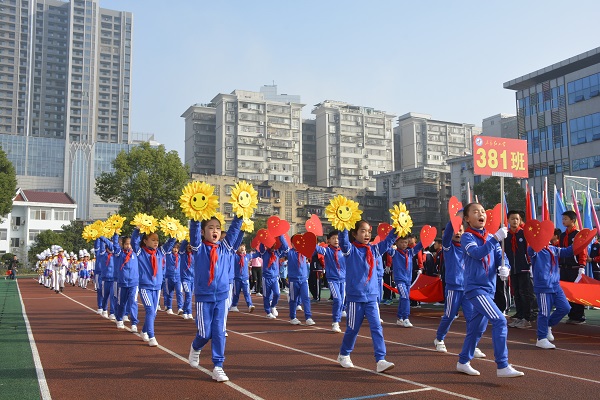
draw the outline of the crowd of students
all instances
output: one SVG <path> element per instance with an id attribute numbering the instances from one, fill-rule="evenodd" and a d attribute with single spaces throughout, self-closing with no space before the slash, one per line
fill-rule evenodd
<path id="1" fill-rule="evenodd" d="M 574 212 L 563 213 L 564 234 L 558 230 L 552 242 L 536 253 L 527 243 L 522 231 L 523 220 L 521 211 L 508 211 L 509 226 L 492 233 L 485 231 L 486 211 L 479 203 L 470 203 L 461 211 L 464 223 L 456 232 L 450 222 L 428 252 L 414 237 L 398 237 L 394 229 L 381 241 L 374 244 L 371 224 L 364 220 L 358 221 L 352 230 L 331 230 L 326 237 L 326 244 L 315 246 L 313 258 L 321 258 L 332 300 L 331 329 L 338 334 L 342 332 L 341 320 L 346 317 L 345 329 L 337 360 L 344 369 L 354 367 L 350 357 L 363 321 L 367 319 L 374 347 L 375 369 L 379 372 L 389 371 L 395 365 L 386 359 L 386 349 L 379 306 L 390 302 L 394 293 L 383 289 L 383 281 L 394 283 L 399 297 L 396 325 L 410 329 L 410 285 L 421 272 L 441 275 L 445 293 L 444 312 L 433 342 L 437 352 L 448 352 L 444 340 L 461 306 L 467 323 L 465 340 L 456 367 L 457 371 L 470 375 L 480 375 L 469 363 L 474 358 L 487 356 L 476 347 L 488 324 L 492 325 L 492 340 L 498 377 L 515 377 L 525 375 L 508 364 L 507 327 L 529 328 L 537 315 L 537 346 L 543 349 L 554 349 L 552 328 L 568 314 L 568 323 L 578 324 L 585 323 L 584 307 L 568 302 L 559 284 L 559 279 L 573 281 L 581 274 L 586 262 L 600 263 L 600 246 L 593 247 L 590 254 L 573 254 L 572 243 L 576 233 Z M 227 316 L 229 312 L 240 312 L 240 294 L 244 296 L 247 312 L 252 313 L 256 307 L 252 300 L 251 291 L 262 297 L 266 319 L 277 319 L 281 290 L 288 292 L 289 322 L 294 325 L 302 324 L 296 311 L 303 310 L 306 325 L 314 325 L 309 294 L 310 260 L 281 235 L 278 248 L 262 245 L 248 254 L 243 243 L 242 219 L 235 216 L 227 231 L 222 233 L 220 220 L 190 221 L 189 241 L 170 238 L 160 246 L 157 233 L 140 234 L 139 226 L 135 228 L 131 237 L 100 237 L 94 241 L 93 260 L 85 249 L 68 255 L 57 245 L 38 255 L 39 283 L 59 294 L 67 284 L 87 289 L 90 278 L 97 292 L 97 313 L 115 321 L 118 329 L 125 329 L 124 322 L 131 322 L 131 331 L 138 332 L 138 295 L 146 311 L 140 335 L 150 346 L 158 346 L 154 324 L 162 291 L 166 313 L 181 315 L 185 319 L 196 319 L 196 334 L 191 343 L 188 359 L 191 367 L 198 367 L 201 351 L 211 340 L 213 369 L 212 378 L 220 383 L 229 380 L 224 370 Z M 497 292 L 512 288 L 516 310 L 509 324 L 506 313 L 510 304 L 499 304 Z M 173 312 L 173 294 L 177 310 Z"/>

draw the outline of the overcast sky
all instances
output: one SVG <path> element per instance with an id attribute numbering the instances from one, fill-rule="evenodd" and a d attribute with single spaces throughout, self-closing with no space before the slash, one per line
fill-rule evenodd
<path id="1" fill-rule="evenodd" d="M 429 114 L 436 119 L 480 125 L 483 118 L 500 113 L 515 113 L 514 92 L 502 88 L 505 82 L 600 46 L 599 24 L 600 1 L 551 1 L 358 1 L 298 0 L 294 1 L 100 0 L 101 7 L 133 12 L 132 112 L 131 131 L 152 133 L 169 150 L 184 151 L 184 121 L 180 116 L 191 104 L 208 102 L 219 93 L 229 93 L 236 89 L 258 91 L 263 84 L 278 84 L 279 93 L 298 94 L 305 105 L 304 118 L 310 118 L 313 105 L 327 99 L 375 108 L 398 116 L 412 111 Z"/>

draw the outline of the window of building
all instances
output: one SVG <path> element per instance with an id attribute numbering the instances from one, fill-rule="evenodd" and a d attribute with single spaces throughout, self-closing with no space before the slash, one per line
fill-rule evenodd
<path id="1" fill-rule="evenodd" d="M 58 220 L 71 221 L 73 218 L 73 211 L 69 210 L 55 210 L 54 213 L 54 220 Z"/>
<path id="2" fill-rule="evenodd" d="M 600 139 L 600 113 L 597 113 L 573 119 L 569 120 L 569 124 L 571 135 L 571 145 L 575 145 L 594 141 Z"/>
<path id="3" fill-rule="evenodd" d="M 7 229 L 0 229 L 0 240 L 7 240 Z"/>
<path id="4" fill-rule="evenodd" d="M 572 104 L 586 100 L 588 100 L 594 97 L 600 96 L 600 72 L 571 82 L 570 81 L 567 85 L 569 104 Z"/>
<path id="5" fill-rule="evenodd" d="M 51 210 L 45 209 L 30 209 L 30 219 L 35 220 L 50 220 L 51 212 Z"/>

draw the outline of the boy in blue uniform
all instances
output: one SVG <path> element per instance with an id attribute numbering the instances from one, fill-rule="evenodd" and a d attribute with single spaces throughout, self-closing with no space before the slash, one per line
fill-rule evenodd
<path id="1" fill-rule="evenodd" d="M 175 292 L 178 310 L 177 314 L 179 315 L 183 313 L 183 293 L 179 268 L 180 260 L 180 256 L 179 252 L 180 246 L 179 242 L 175 244 L 171 252 L 166 255 L 165 289 L 164 296 L 164 301 L 166 308 L 166 313 L 171 315 L 174 314 L 172 308 L 173 293 Z"/>
<path id="2" fill-rule="evenodd" d="M 310 271 L 310 267 L 305 256 L 299 253 L 296 249 L 287 247 L 286 238 L 281 237 L 282 244 L 284 251 L 288 260 L 289 299 L 289 309 L 290 323 L 293 325 L 299 325 L 302 323 L 296 317 L 297 306 L 299 301 L 303 304 L 306 321 L 306 325 L 314 325 L 315 323 L 312 317 L 311 304 L 309 296 L 308 277 Z"/>
<path id="3" fill-rule="evenodd" d="M 118 300 L 116 317 L 118 329 L 124 329 L 124 316 L 131 315 L 132 332 L 137 332 L 138 316 L 138 307 L 137 300 L 139 281 L 139 275 L 138 258 L 131 246 L 131 239 L 128 237 L 121 238 L 122 248 L 117 239 L 113 244 L 114 247 L 115 267 L 117 271 L 117 296 Z"/>
<path id="4" fill-rule="evenodd" d="M 112 242 L 105 237 L 101 237 L 100 252 L 103 255 L 104 261 L 101 265 L 102 271 L 102 288 L 103 298 L 102 302 L 103 316 L 112 320 L 117 320 L 115 315 L 117 302 L 116 295 L 116 277 L 117 275 L 115 270 L 113 254 L 114 253 L 113 242 L 118 240 L 118 236 L 115 232 Z M 109 299 L 110 296 L 110 316 L 107 312 L 107 306 Z"/>
<path id="5" fill-rule="evenodd" d="M 378 305 L 379 290 L 376 273 L 375 258 L 390 249 L 396 237 L 396 231 L 392 230 L 388 235 L 385 240 L 375 245 L 369 245 L 372 229 L 367 221 L 361 220 L 356 223 L 355 228 L 350 231 L 354 241 L 350 241 L 347 230 L 340 231 L 339 242 L 342 253 L 346 259 L 346 282 L 348 305 L 347 326 L 337 360 L 343 368 L 354 368 L 350 355 L 353 349 L 362 323 L 366 317 L 369 323 L 374 349 L 377 372 L 383 372 L 393 368 L 394 364 L 385 360 L 386 350 Z"/>
<path id="6" fill-rule="evenodd" d="M 346 288 L 346 261 L 339 246 L 339 230 L 333 230 L 327 234 L 327 247 L 316 246 L 316 252 L 323 255 L 327 280 L 333 302 L 332 307 L 332 331 L 338 333 L 342 332 L 339 324 L 341 320 L 344 307 Z"/>
<path id="7" fill-rule="evenodd" d="M 184 300 L 183 301 L 183 319 L 193 319 L 192 310 L 192 298 L 194 291 L 194 267 L 193 269 L 195 255 L 192 250 L 191 246 L 187 240 L 183 240 L 180 245 L 179 253 L 180 257 L 180 278 L 182 286 Z"/>
<path id="8" fill-rule="evenodd" d="M 399 296 L 399 300 L 396 325 L 407 328 L 412 328 L 413 326 L 409 319 L 410 311 L 410 290 L 413 274 L 413 261 L 415 256 L 423 247 L 421 242 L 417 243 L 413 248 L 408 247 L 409 244 L 408 237 L 401 237 L 396 240 L 396 249 L 391 249 L 387 252 L 392 258 L 392 264 L 393 274 Z M 417 274 L 421 273 L 421 269 L 417 269 Z"/>
<path id="9" fill-rule="evenodd" d="M 502 266 L 503 255 L 499 242 L 505 239 L 507 235 L 507 227 L 501 227 L 493 236 L 484 229 L 487 217 L 484 207 L 478 203 L 469 203 L 464 209 L 464 219 L 467 224 L 465 231 L 461 238 L 461 245 L 464 251 L 465 275 L 465 296 L 473 306 L 473 316 L 467 323 L 467 332 L 462 350 L 457 365 L 457 371 L 470 375 L 481 375 L 470 364 L 477 344 L 485 330 L 489 319 L 492 325 L 492 338 L 498 377 L 513 377 L 524 376 L 522 372 L 515 370 L 508 362 L 508 352 L 506 343 L 507 331 L 507 325 L 506 318 L 493 301 L 496 287 L 496 277 L 497 273 L 504 280 L 508 279 L 510 272 L 508 261 Z"/>
<path id="10" fill-rule="evenodd" d="M 249 266 L 250 256 L 246 252 L 246 246 L 241 243 L 235 256 L 234 269 L 235 276 L 234 281 L 234 290 L 231 308 L 230 311 L 239 312 L 238 304 L 240 295 L 243 292 L 244 297 L 248 307 L 248 312 L 252 313 L 255 308 L 251 299 L 249 283 Z"/>
<path id="11" fill-rule="evenodd" d="M 259 251 L 253 254 L 251 258 L 261 258 L 263 263 L 262 274 L 263 301 L 265 313 L 267 314 L 267 318 L 274 319 L 278 316 L 277 306 L 280 295 L 279 284 L 279 259 L 285 254 L 279 249 L 267 248 L 261 243 L 259 247 Z M 283 235 L 280 238 L 280 242 L 283 243 L 282 239 Z"/>

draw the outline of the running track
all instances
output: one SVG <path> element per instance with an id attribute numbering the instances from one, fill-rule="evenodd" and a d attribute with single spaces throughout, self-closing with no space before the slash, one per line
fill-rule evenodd
<path id="1" fill-rule="evenodd" d="M 575 326 L 561 324 L 553 330 L 559 350 L 542 350 L 535 347 L 535 330 L 509 329 L 509 361 L 526 374 L 523 378 L 501 379 L 496 377 L 489 327 L 478 346 L 489 356 L 484 360 L 473 360 L 471 364 L 483 374 L 475 378 L 454 371 L 464 335 L 465 325 L 463 318 L 456 319 L 446 340 L 449 354 L 435 353 L 432 344 L 439 321 L 440 310 L 412 309 L 414 329 L 395 327 L 395 306 L 382 306 L 388 360 L 397 364 L 388 374 L 377 374 L 367 321 L 363 325 L 352 359 L 356 368 L 349 370 L 341 368 L 335 361 L 343 335 L 331 333 L 330 303 L 313 304 L 315 327 L 293 326 L 288 323 L 286 296 L 281 297 L 278 320 L 267 320 L 262 309 L 262 298 L 252 297 L 257 307 L 255 313 L 229 313 L 225 370 L 231 381 L 222 385 L 211 380 L 210 344 L 202 351 L 199 370 L 191 368 L 187 362 L 190 344 L 195 334 L 195 323 L 159 311 L 155 328 L 159 347 L 151 348 L 135 333 L 116 329 L 115 324 L 95 313 L 96 295 L 94 291 L 67 286 L 64 294 L 56 294 L 31 279 L 21 279 L 19 287 L 52 399 L 100 399 L 123 398 L 162 399 L 166 398 L 189 399 L 239 399 L 243 398 L 264 399 L 291 398 L 314 399 L 350 399 L 373 398 L 430 399 L 466 398 L 497 399 L 597 398 L 600 391 L 600 327 L 591 325 Z M 298 312 L 299 319 L 304 320 L 303 312 Z M 143 306 L 139 317 L 143 321 Z"/>

